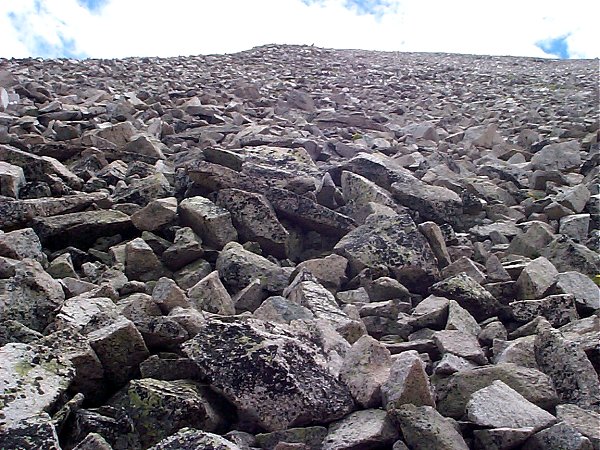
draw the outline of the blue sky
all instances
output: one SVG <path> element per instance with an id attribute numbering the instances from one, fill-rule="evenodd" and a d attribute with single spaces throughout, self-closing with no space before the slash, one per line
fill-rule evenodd
<path id="1" fill-rule="evenodd" d="M 563 0 L 220 0 L 0 0 L 0 57 L 31 57 L 104 58 L 134 56 L 170 56 L 234 52 L 269 43 L 304 44 L 333 48 L 355 48 L 396 51 L 440 52 L 565 58 L 595 58 L 600 56 L 600 47 L 596 43 L 597 18 L 600 12 L 598 0 L 571 0 L 566 8 Z"/>

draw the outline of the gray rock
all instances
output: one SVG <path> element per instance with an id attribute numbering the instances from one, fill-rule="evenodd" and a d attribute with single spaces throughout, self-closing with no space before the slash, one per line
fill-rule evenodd
<path id="1" fill-rule="evenodd" d="M 398 438 L 399 433 L 385 411 L 374 409 L 370 409 L 354 412 L 343 419 L 330 425 L 328 433 L 323 442 L 322 450 L 363 449 L 368 450 L 388 446 Z"/>
<path id="2" fill-rule="evenodd" d="M 574 428 L 584 436 L 590 440 L 595 450 L 600 448 L 600 414 L 592 411 L 586 410 L 572 404 L 557 405 L 556 412 L 558 418 Z"/>
<path id="3" fill-rule="evenodd" d="M 476 391 L 472 394 L 466 407 L 468 419 L 477 425 L 494 428 L 504 427 L 509 428 L 517 428 L 530 427 L 537 431 L 546 427 L 557 421 L 554 416 L 530 402 L 524 397 L 501 381 L 497 380 L 489 386 Z"/>
<path id="4" fill-rule="evenodd" d="M 157 230 L 172 222 L 177 217 L 177 199 L 173 197 L 158 199 L 151 202 L 143 208 L 131 215 L 131 219 L 134 226 L 138 229 L 144 231 L 152 231 Z"/>
<path id="5" fill-rule="evenodd" d="M 355 173 L 343 170 L 341 174 L 341 183 L 342 191 L 346 204 L 341 210 L 361 224 L 362 224 L 370 213 L 368 207 L 370 203 L 375 203 L 387 206 L 395 210 L 399 208 L 392 197 L 391 193 L 364 177 Z"/>
<path id="6" fill-rule="evenodd" d="M 542 255 L 552 262 L 559 272 L 576 271 L 592 277 L 600 271 L 600 255 L 584 246 L 573 241 L 565 236 L 560 236 L 555 239 L 543 249 Z"/>
<path id="7" fill-rule="evenodd" d="M 552 295 L 539 300 L 527 300 L 512 302 L 509 305 L 512 309 L 514 319 L 519 322 L 528 322 L 539 316 L 543 317 L 549 321 L 553 327 L 559 327 L 578 319 L 578 315 L 576 309 L 573 295 L 569 294 L 561 294 L 557 295 Z"/>
<path id="8" fill-rule="evenodd" d="M 151 248 L 142 238 L 136 238 L 126 244 L 125 251 L 125 275 L 131 280 L 147 281 L 152 280 L 156 280 L 168 274 L 168 272 Z"/>
<path id="9" fill-rule="evenodd" d="M 207 244 L 216 248 L 220 249 L 231 241 L 236 241 L 238 236 L 237 232 L 233 226 L 230 213 L 204 197 L 197 196 L 185 199 L 179 204 L 178 210 L 182 224 L 191 227 Z"/>
<path id="10" fill-rule="evenodd" d="M 14 264 L 14 275 L 6 279 L 0 279 L 0 317 L 4 320 L 15 320 L 33 330 L 41 332 L 52 322 L 65 299 L 61 285 L 43 270 L 42 266 L 36 261 L 29 259 Z"/>
<path id="11" fill-rule="evenodd" d="M 478 283 L 466 274 L 462 273 L 441 281 L 431 286 L 430 291 L 434 295 L 454 300 L 462 307 L 466 309 L 478 322 L 497 315 L 501 310 L 501 305 L 491 294 Z"/>
<path id="12" fill-rule="evenodd" d="M 441 331 L 437 331 L 433 336 L 434 341 L 442 354 L 446 353 L 450 353 L 474 362 L 478 364 L 487 364 L 487 359 L 475 335 L 456 330 L 443 330 Z"/>
<path id="13" fill-rule="evenodd" d="M 555 289 L 557 293 L 568 294 L 572 294 L 575 299 L 576 306 L 583 311 L 594 311 L 600 309 L 600 288 L 588 277 L 578 272 L 570 271 L 568 272 L 558 273 Z"/>
<path id="14" fill-rule="evenodd" d="M 8 424 L 1 423 L 0 434 L 0 444 L 7 449 L 37 449 L 60 450 L 61 448 L 57 432 L 49 416 L 45 413 L 38 414 L 40 415 L 25 418 L 17 422 Z"/>
<path id="15" fill-rule="evenodd" d="M 474 430 L 474 439 L 476 448 L 483 450 L 507 450 L 517 448 L 522 444 L 534 433 L 534 429 L 531 427 L 526 427 L 522 428 L 498 428 Z"/>
<path id="16" fill-rule="evenodd" d="M 417 352 L 412 350 L 399 353 L 398 357 L 394 357 L 390 370 L 389 377 L 381 387 L 382 399 L 382 404 L 388 411 L 399 408 L 405 404 L 412 404 L 416 406 L 431 406 L 435 407 L 435 401 L 433 397 L 429 379 L 425 370 L 425 365 Z"/>
<path id="17" fill-rule="evenodd" d="M 0 160 L 0 195 L 11 197 L 16 199 L 19 198 L 19 192 L 22 186 L 25 185 L 26 181 L 23 170 L 21 167 Z"/>
<path id="18" fill-rule="evenodd" d="M 0 424 L 2 429 L 12 428 L 24 421 L 35 417 L 58 406 L 62 395 L 66 392 L 74 376 L 74 371 L 69 361 L 47 347 L 17 343 L 9 343 L 0 348 L 0 358 L 3 363 L 0 367 L 0 379 L 2 383 L 2 389 L 0 393 Z"/>
<path id="19" fill-rule="evenodd" d="M 448 306 L 448 317 L 445 328 L 447 330 L 455 330 L 478 337 L 481 331 L 481 328 L 475 319 L 471 316 L 467 310 L 463 308 L 454 300 L 450 300 Z"/>
<path id="20" fill-rule="evenodd" d="M 371 215 L 365 223 L 343 237 L 335 246 L 335 251 L 348 259 L 351 273 L 355 275 L 365 268 L 375 268 L 379 266 L 387 266 L 401 282 L 409 288 L 418 286 L 419 290 L 424 290 L 438 275 L 437 263 L 426 239 L 418 230 L 408 214 L 391 216 Z"/>
<path id="21" fill-rule="evenodd" d="M 370 408 L 377 407 L 382 405 L 381 394 L 381 387 L 388 379 L 390 375 L 390 369 L 392 362 L 390 352 L 377 340 L 367 335 L 358 339 L 347 352 L 343 361 L 340 373 L 340 380 L 346 384 L 358 404 L 365 408 Z"/>
<path id="22" fill-rule="evenodd" d="M 590 223 L 590 214 L 575 214 L 573 215 L 565 216 L 560 219 L 559 233 L 566 235 L 575 242 L 580 243 L 585 243 L 587 239 Z"/>
<path id="23" fill-rule="evenodd" d="M 285 218 L 306 229 L 315 231 L 321 234 L 337 237 L 341 237 L 351 230 L 355 228 L 355 222 L 351 218 L 332 210 L 313 201 L 306 196 L 302 196 L 288 190 L 272 187 L 265 192 L 266 197 L 280 217 Z"/>
<path id="24" fill-rule="evenodd" d="M 279 296 L 273 296 L 268 298 L 253 312 L 253 316 L 264 321 L 289 324 L 294 320 L 310 320 L 314 319 L 314 315 L 311 310 L 289 299 Z"/>
<path id="25" fill-rule="evenodd" d="M 302 428 L 290 428 L 286 430 L 257 434 L 256 439 L 257 443 L 262 449 L 273 450 L 279 443 L 300 444 L 307 446 L 311 450 L 318 450 L 322 448 L 322 443 L 328 432 L 327 428 L 320 426 L 313 426 Z"/>
<path id="26" fill-rule="evenodd" d="M 201 238 L 189 227 L 182 227 L 176 231 L 174 241 L 161 255 L 161 259 L 167 267 L 173 270 L 178 270 L 199 259 L 204 255 L 204 251 Z"/>
<path id="27" fill-rule="evenodd" d="M 600 382 L 593 366 L 582 349 L 575 342 L 565 339 L 559 331 L 552 328 L 547 322 L 538 326 L 538 333 L 535 340 L 535 356 L 540 369 L 550 377 L 562 402 L 574 404 L 583 408 L 600 411 Z"/>
<path id="28" fill-rule="evenodd" d="M 252 319 L 227 322 L 215 318 L 207 321 L 200 335 L 184 344 L 184 353 L 196 363 L 209 379 L 212 387 L 223 395 L 236 406 L 241 419 L 272 431 L 315 422 L 330 422 L 345 416 L 353 410 L 352 397 L 346 388 L 335 379 L 319 361 L 320 357 L 316 348 L 281 326 Z"/>
<path id="29" fill-rule="evenodd" d="M 177 306 L 185 308 L 191 306 L 190 302 L 185 293 L 172 279 L 163 277 L 158 280 L 153 289 L 152 294 L 152 299 L 160 308 L 163 314 L 167 314 Z"/>
<path id="30" fill-rule="evenodd" d="M 575 186 L 561 189 L 558 194 L 554 195 L 554 200 L 561 205 L 577 214 L 582 212 L 590 199 L 591 194 L 587 187 L 583 184 L 578 184 Z"/>
<path id="31" fill-rule="evenodd" d="M 26 258 L 34 259 L 40 263 L 44 264 L 46 260 L 46 256 L 42 253 L 42 246 L 40 240 L 32 228 L 25 228 L 23 229 L 0 234 L 0 256 L 6 257 L 19 260 Z"/>
<path id="32" fill-rule="evenodd" d="M 217 409 L 219 399 L 212 393 L 208 387 L 190 380 L 182 380 L 168 381 L 146 378 L 138 380 L 133 380 L 107 402 L 111 406 L 124 409 L 132 420 L 141 445 L 145 448 L 157 443 L 182 428 L 189 427 L 211 432 L 221 430 L 225 424 L 222 412 Z"/>
<path id="33" fill-rule="evenodd" d="M 563 171 L 578 168 L 582 162 L 580 154 L 580 145 L 578 141 L 574 140 L 565 142 L 547 145 L 532 157 L 531 163 L 534 170 L 558 170 Z"/>
<path id="34" fill-rule="evenodd" d="M 437 409 L 446 416 L 461 419 L 465 413 L 465 408 L 472 393 L 490 385 L 496 380 L 502 381 L 523 396 L 529 401 L 544 409 L 549 409 L 555 406 L 558 402 L 556 391 L 550 378 L 538 370 L 518 366 L 514 364 L 503 363 L 494 365 L 484 366 L 473 369 L 460 371 L 435 385 L 437 396 Z"/>
<path id="35" fill-rule="evenodd" d="M 50 243 L 55 246 L 68 243 L 74 245 L 89 243 L 93 243 L 97 238 L 104 236 L 110 236 L 118 234 L 126 234 L 134 229 L 129 216 L 117 210 L 99 210 L 95 211 L 89 211 L 72 213 L 49 217 L 41 217 L 33 220 L 33 228 L 43 243 Z"/>
<path id="36" fill-rule="evenodd" d="M 410 404 L 406 404 L 397 409 L 389 413 L 399 422 L 401 431 L 405 441 L 411 448 L 417 448 L 425 450 L 467 450 L 468 447 L 463 438 L 450 421 L 441 415 L 433 408 L 429 406 L 422 406 L 418 407 Z"/>
<path id="37" fill-rule="evenodd" d="M 216 450 L 242 450 L 239 446 L 216 434 L 191 428 L 183 428 L 176 433 L 162 440 L 158 443 L 147 450 L 190 450 L 202 448 Z"/>
<path id="38" fill-rule="evenodd" d="M 334 296 L 321 285 L 312 281 L 302 281 L 290 289 L 287 297 L 298 304 L 307 308 L 314 314 L 316 318 L 324 321 L 328 323 L 350 343 L 356 342 L 363 335 L 367 333 L 364 324 L 359 320 L 352 319 L 343 311 L 338 306 Z"/>
<path id="39" fill-rule="evenodd" d="M 139 369 L 139 365 L 149 354 L 148 350 L 140 333 L 131 321 L 122 317 L 98 329 L 87 335 L 88 340 L 101 362 L 105 372 L 106 379 L 115 385 L 119 386 L 125 384 Z"/>
<path id="40" fill-rule="evenodd" d="M 520 299 L 538 299 L 543 297 L 544 295 L 555 282 L 558 274 L 558 272 L 552 263 L 543 257 L 539 257 L 527 264 L 523 269 L 517 280 L 517 293 Z"/>
<path id="41" fill-rule="evenodd" d="M 237 293 L 255 279 L 258 278 L 264 280 L 264 284 L 267 290 L 274 293 L 280 293 L 288 284 L 288 274 L 286 270 L 263 257 L 247 250 L 238 243 L 232 242 L 223 248 L 218 257 L 216 263 L 216 269 L 224 283 L 233 293 Z"/>
<path id="42" fill-rule="evenodd" d="M 538 432 L 525 442 L 523 446 L 523 450 L 542 450 L 556 448 L 567 450 L 592 450 L 593 448 L 589 439 L 584 436 L 574 428 L 564 422 L 560 422 L 548 428 Z"/>
<path id="43" fill-rule="evenodd" d="M 79 443 L 73 450 L 112 450 L 111 446 L 100 434 L 96 433 L 89 433 L 84 440 Z"/>
<path id="44" fill-rule="evenodd" d="M 251 193 L 236 189 L 223 189 L 218 192 L 216 204 L 230 212 L 233 223 L 242 239 L 246 241 L 257 241 L 264 251 L 279 258 L 286 258 L 288 254 L 288 244 L 289 234 L 279 221 L 272 207 L 263 195 Z"/>
<path id="45" fill-rule="evenodd" d="M 199 310 L 224 315 L 231 315 L 235 314 L 235 306 L 231 297 L 220 280 L 218 271 L 213 271 L 188 290 L 188 294 L 189 300 L 192 306 Z"/>

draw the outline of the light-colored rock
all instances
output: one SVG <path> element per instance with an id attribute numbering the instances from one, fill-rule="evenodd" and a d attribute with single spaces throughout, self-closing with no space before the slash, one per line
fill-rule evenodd
<path id="1" fill-rule="evenodd" d="M 36 261 L 29 259 L 24 260 L 14 264 L 14 275 L 5 279 L 0 279 L 0 317 L 4 320 L 15 320 L 32 329 L 41 332 L 52 322 L 65 299 L 64 293 L 60 284 L 44 271 L 41 265 Z"/>
<path id="2" fill-rule="evenodd" d="M 314 275 L 319 283 L 334 293 L 338 291 L 341 285 L 346 279 L 346 270 L 349 262 L 343 257 L 332 253 L 324 258 L 312 259 L 304 261 L 298 264 L 292 275 L 293 278 L 297 272 L 303 268 L 304 268 Z"/>
<path id="3" fill-rule="evenodd" d="M 535 341 L 535 352 L 536 360 L 541 370 L 551 378 L 559 397 L 563 403 L 571 403 L 584 408 L 600 412 L 600 381 L 594 368 L 583 350 L 577 343 L 565 339 L 561 333 L 546 322 L 538 325 L 538 331 Z"/>
<path id="4" fill-rule="evenodd" d="M 438 262 L 440 268 L 448 266 L 451 262 L 451 258 L 448 252 L 443 235 L 438 225 L 434 222 L 428 221 L 430 222 L 424 222 L 418 225 L 419 229 L 427 239 L 434 254 Z"/>
<path id="5" fill-rule="evenodd" d="M 367 335 L 358 339 L 347 352 L 343 362 L 340 374 L 340 380 L 347 385 L 355 400 L 364 408 L 369 408 L 381 406 L 381 386 L 388 380 L 390 373 L 390 367 L 392 363 L 390 352 L 377 340 Z"/>
<path id="6" fill-rule="evenodd" d="M 0 160 L 0 195 L 11 197 L 16 199 L 19 198 L 19 191 L 26 182 L 25 176 L 22 168 L 18 166 Z"/>
<path id="7" fill-rule="evenodd" d="M 229 241 L 236 241 L 238 236 L 237 232 L 233 226 L 230 213 L 225 209 L 216 205 L 208 199 L 199 196 L 184 199 L 179 205 L 178 210 L 182 224 L 190 227 L 209 245 L 219 249 L 223 248 Z"/>
<path id="8" fill-rule="evenodd" d="M 438 413 L 433 407 L 427 406 L 418 407 L 410 404 L 406 404 L 397 409 L 391 411 L 391 415 L 399 422 L 404 440 L 410 448 L 428 450 L 466 450 L 469 448 L 463 438 L 450 421 Z"/>
<path id="9" fill-rule="evenodd" d="M 600 448 L 600 414 L 584 409 L 572 404 L 557 405 L 556 412 L 558 418 L 574 428 L 589 439 L 593 446 L 594 450 Z"/>
<path id="10" fill-rule="evenodd" d="M 185 293 L 171 278 L 161 277 L 157 282 L 152 292 L 152 299 L 160 308 L 163 313 L 167 314 L 176 307 L 184 307 L 182 308 L 191 307 L 190 302 Z"/>
<path id="11" fill-rule="evenodd" d="M 0 256 L 20 260 L 27 258 L 33 259 L 42 264 L 46 262 L 46 257 L 42 251 L 42 245 L 37 235 L 31 227 L 0 234 Z"/>
<path id="12" fill-rule="evenodd" d="M 196 309 L 222 315 L 231 315 L 235 314 L 235 306 L 231 297 L 220 280 L 218 271 L 213 271 L 188 290 L 189 301 Z"/>
<path id="13" fill-rule="evenodd" d="M 328 433 L 323 442 L 322 446 L 323 450 L 371 449 L 375 449 L 388 446 L 398 438 L 399 433 L 395 426 L 385 411 L 374 409 L 365 410 L 354 412 L 343 419 L 330 425 Z"/>
<path id="14" fill-rule="evenodd" d="M 472 422 L 480 426 L 495 428 L 505 427 L 510 428 L 517 428 L 530 427 L 537 430 L 547 427 L 557 420 L 554 416 L 530 402 L 517 392 L 501 381 L 497 380 L 490 385 L 473 393 L 466 407 L 468 419 Z"/>
<path id="15" fill-rule="evenodd" d="M 589 439 L 584 436 L 573 427 L 564 422 L 560 422 L 548 428 L 538 432 L 525 442 L 522 448 L 524 450 L 545 450 L 554 448 L 564 450 L 592 450 L 593 447 Z"/>
<path id="16" fill-rule="evenodd" d="M 94 331 L 87 335 L 88 340 L 101 362 L 105 372 L 106 379 L 111 383 L 117 386 L 124 384 L 137 372 L 139 364 L 149 355 L 148 350 L 140 333 L 131 321 L 122 317 L 111 322 L 105 326 Z"/>
<path id="17" fill-rule="evenodd" d="M 543 257 L 538 257 L 525 266 L 516 283 L 518 299 L 541 299 L 547 291 L 555 282 L 558 275 L 558 271 L 550 261 Z"/>
<path id="18" fill-rule="evenodd" d="M 590 278 L 578 272 L 570 271 L 569 272 L 559 273 L 557 277 L 555 288 L 558 293 L 571 294 L 574 296 L 577 307 L 585 311 L 600 309 L 600 287 L 595 284 Z"/>
<path id="19" fill-rule="evenodd" d="M 136 238 L 126 244 L 125 251 L 125 274 L 131 280 L 147 281 L 152 280 L 157 280 L 161 277 L 167 275 L 168 271 L 164 267 L 150 246 L 141 238 Z"/>
<path id="20" fill-rule="evenodd" d="M 455 355 L 472 361 L 479 364 L 487 364 L 487 359 L 478 341 L 476 335 L 456 330 L 443 330 L 435 332 L 433 339 L 441 353 L 451 353 Z"/>
<path id="21" fill-rule="evenodd" d="M 36 416 L 51 408 L 56 407 L 61 397 L 66 391 L 74 376 L 74 371 L 69 361 L 46 347 L 16 343 L 8 343 L 0 348 L 0 379 L 1 383 L 0 394 L 0 429 L 4 429 Z"/>
<path id="22" fill-rule="evenodd" d="M 288 298 L 298 304 L 311 310 L 317 319 L 321 319 L 327 322 L 347 340 L 351 343 L 355 342 L 363 335 L 367 333 L 364 324 L 359 320 L 355 320 L 350 317 L 340 309 L 333 295 L 326 289 L 318 283 L 311 281 L 302 281 L 289 291 Z"/>
<path id="23" fill-rule="evenodd" d="M 131 215 L 132 224 L 139 230 L 146 231 L 154 231 L 172 222 L 177 215 L 177 199 L 173 197 L 154 200 L 138 211 Z"/>
<path id="24" fill-rule="evenodd" d="M 219 435 L 200 430 L 186 427 L 181 429 L 176 433 L 162 440 L 158 443 L 147 450 L 171 450 L 194 449 L 231 450 L 241 450 L 243 449 Z"/>
<path id="25" fill-rule="evenodd" d="M 431 406 L 435 407 L 435 402 L 429 382 L 428 376 L 425 370 L 425 365 L 417 352 L 412 350 L 401 353 L 393 359 L 388 380 L 381 386 L 382 400 L 383 406 L 388 410 L 396 409 L 405 404 L 412 404 L 416 406 Z"/>

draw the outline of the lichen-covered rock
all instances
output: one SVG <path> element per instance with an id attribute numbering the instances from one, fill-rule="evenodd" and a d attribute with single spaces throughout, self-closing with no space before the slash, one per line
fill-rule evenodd
<path id="1" fill-rule="evenodd" d="M 56 429 L 50 417 L 45 412 L 38 415 L 29 417 L 22 419 L 17 422 L 8 424 L 0 422 L 0 448 L 5 449 L 33 449 L 56 450 L 61 450 L 61 446 L 59 440 Z"/>
<path id="2" fill-rule="evenodd" d="M 441 281 L 431 286 L 430 291 L 434 295 L 454 300 L 462 307 L 466 309 L 478 322 L 494 316 L 498 314 L 502 308 L 497 299 L 478 283 L 466 274 L 462 273 Z"/>
<path id="3" fill-rule="evenodd" d="M 218 192 L 216 204 L 230 212 L 233 223 L 240 237 L 246 241 L 257 241 L 265 252 L 279 258 L 287 258 L 289 233 L 281 224 L 268 200 L 262 195 L 235 189 L 223 189 Z"/>
<path id="4" fill-rule="evenodd" d="M 582 348 L 576 343 L 564 338 L 560 331 L 553 329 L 547 322 L 539 325 L 535 343 L 535 356 L 540 369 L 551 378 L 559 397 L 563 403 L 571 403 L 584 408 L 600 412 L 600 381 L 597 374 Z"/>
<path id="5" fill-rule="evenodd" d="M 391 216 L 371 215 L 365 223 L 343 237 L 335 246 L 335 252 L 348 259 L 351 272 L 354 276 L 365 268 L 375 268 L 379 266 L 387 266 L 401 283 L 410 288 L 415 288 L 422 291 L 434 281 L 439 274 L 435 257 L 425 237 L 421 234 L 408 214 Z"/>
<path id="6" fill-rule="evenodd" d="M 216 205 L 208 199 L 200 196 L 185 198 L 179 205 L 178 210 L 182 224 L 190 227 L 209 245 L 219 249 L 223 248 L 228 242 L 237 240 L 238 235 L 231 221 L 231 214 L 225 209 Z"/>
<path id="7" fill-rule="evenodd" d="M 25 258 L 33 259 L 43 264 L 46 260 L 46 258 L 42 251 L 42 246 L 40 241 L 33 229 L 29 228 L 18 230 L 2 234 L 0 234 L 0 256 L 21 260 Z"/>
<path id="8" fill-rule="evenodd" d="M 132 420 L 140 442 L 144 448 L 157 443 L 182 428 L 187 427 L 195 428 L 210 432 L 219 431 L 223 429 L 225 422 L 221 412 L 218 408 L 219 398 L 205 386 L 190 380 L 180 380 L 168 381 L 146 378 L 138 380 L 133 380 L 107 403 L 114 407 L 124 408 L 128 415 Z"/>
<path id="9" fill-rule="evenodd" d="M 64 293 L 60 284 L 44 271 L 41 265 L 36 261 L 29 259 L 25 259 L 14 265 L 14 275 L 6 279 L 0 279 L 0 319 L 5 320 L 15 320 L 36 331 L 42 332 L 53 320 L 64 302 Z"/>
<path id="10" fill-rule="evenodd" d="M 523 300 L 510 303 L 514 319 L 519 322 L 528 322 L 537 317 L 543 317 L 549 321 L 554 327 L 559 327 L 578 319 L 574 296 L 570 294 L 560 294 L 556 295 L 551 295 L 539 300 Z"/>
<path id="11" fill-rule="evenodd" d="M 21 188 L 26 182 L 23 170 L 21 167 L 0 160 L 0 195 L 15 198 L 19 198 L 19 192 Z"/>
<path id="12" fill-rule="evenodd" d="M 572 404 L 563 404 L 556 407 L 556 414 L 558 418 L 574 428 L 579 432 L 590 440 L 593 446 L 594 450 L 600 448 L 600 414 L 592 411 L 586 410 Z"/>
<path id="13" fill-rule="evenodd" d="M 593 446 L 589 439 L 583 435 L 573 427 L 564 422 L 560 422 L 543 430 L 539 431 L 524 443 L 522 450 L 543 450 L 556 448 L 563 450 L 592 450 Z"/>
<path id="14" fill-rule="evenodd" d="M 269 430 L 278 430 L 315 422 L 330 422 L 346 415 L 354 409 L 353 401 L 349 392 L 326 368 L 318 349 L 305 340 L 280 325 L 271 324 L 253 319 L 228 321 L 213 319 L 208 321 L 198 336 L 184 344 L 184 353 L 194 361 L 208 378 L 212 387 L 223 395 L 236 406 L 241 419 Z"/>
<path id="15" fill-rule="evenodd" d="M 220 277 L 228 287 L 235 293 L 246 287 L 252 281 L 257 278 L 261 280 L 267 290 L 275 293 L 280 292 L 288 285 L 288 276 L 291 269 L 287 271 L 283 268 L 263 257 L 247 250 L 238 243 L 232 242 L 223 248 L 217 259 L 216 268 Z"/>
<path id="16" fill-rule="evenodd" d="M 355 222 L 350 218 L 313 201 L 308 197 L 299 195 L 289 190 L 272 187 L 264 194 L 277 213 L 284 218 L 286 218 L 306 229 L 315 231 L 321 234 L 337 237 L 341 237 L 351 230 L 355 228 Z"/>
<path id="17" fill-rule="evenodd" d="M 17 343 L 9 343 L 0 348 L 0 399 L 0 430 L 17 426 L 21 422 L 39 415 L 45 412 L 51 412 L 68 388 L 74 376 L 74 370 L 69 361 L 51 349 L 43 346 Z"/>

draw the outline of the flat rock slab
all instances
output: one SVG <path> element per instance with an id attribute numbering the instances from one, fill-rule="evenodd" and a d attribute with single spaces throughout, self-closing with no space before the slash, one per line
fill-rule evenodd
<path id="1" fill-rule="evenodd" d="M 243 320 L 235 319 L 228 321 L 213 319 L 207 321 L 197 337 L 184 344 L 184 353 L 194 361 L 210 381 L 212 387 L 223 395 L 237 407 L 240 417 L 251 423 L 272 431 L 315 422 L 330 422 L 345 416 L 353 410 L 354 404 L 349 391 L 325 368 L 317 351 L 308 341 L 299 337 L 282 326 L 271 324 L 254 319 Z"/>
<path id="2" fill-rule="evenodd" d="M 0 429 L 7 427 L 13 427 L 22 421 L 31 418 L 49 410 L 56 405 L 61 395 L 65 393 L 74 377 L 75 373 L 69 362 L 46 347 L 16 343 L 9 343 L 0 348 L 0 401 Z"/>
<path id="3" fill-rule="evenodd" d="M 191 428 L 183 428 L 176 433 L 151 447 L 147 450 L 189 450 L 200 449 L 223 450 L 242 450 L 239 446 L 216 434 Z"/>
<path id="4" fill-rule="evenodd" d="M 504 383 L 497 380 L 487 387 L 473 393 L 466 408 L 468 417 L 471 422 L 481 426 L 496 428 L 502 427 L 515 428 L 531 427 L 537 430 L 544 428 L 556 421 L 554 416 L 530 402 L 517 392 Z"/>
<path id="5" fill-rule="evenodd" d="M 135 230 L 130 218 L 127 214 L 121 212 L 116 210 L 97 210 L 72 213 L 49 217 L 42 217 L 33 220 L 33 227 L 42 242 L 54 246 L 58 246 L 64 243 L 70 245 L 76 245 L 82 243 L 93 243 L 98 237 L 119 234 L 127 234 Z"/>

